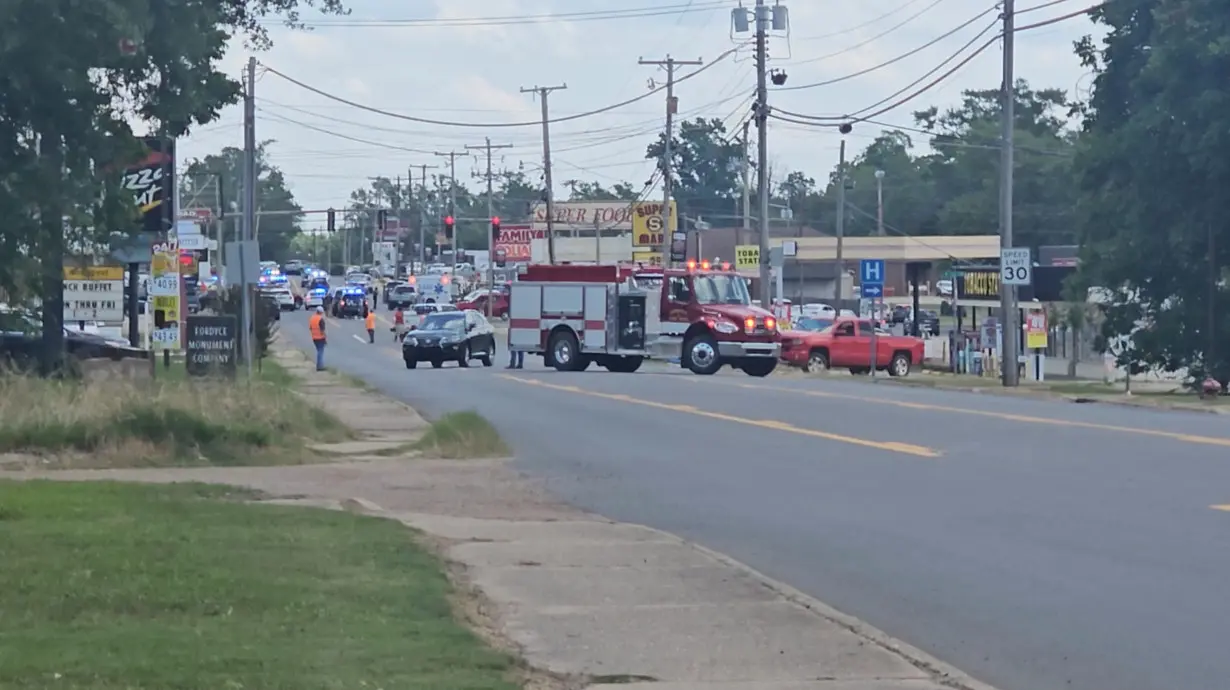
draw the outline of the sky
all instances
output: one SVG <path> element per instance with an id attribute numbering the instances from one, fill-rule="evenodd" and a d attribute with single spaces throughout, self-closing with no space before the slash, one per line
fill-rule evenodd
<path id="1" fill-rule="evenodd" d="M 735 34 L 731 16 L 738 0 L 444 0 L 349 0 L 350 16 L 302 15 L 308 30 L 290 30 L 271 22 L 272 49 L 258 54 L 256 138 L 269 141 L 270 162 L 282 170 L 304 209 L 344 208 L 353 189 L 366 186 L 372 176 L 404 177 L 428 164 L 428 174 L 448 173 L 449 152 L 454 152 L 457 179 L 481 190 L 487 138 L 493 146 L 493 170 L 523 170 L 532 181 L 542 179 L 541 103 L 522 89 L 568 85 L 547 98 L 552 119 L 602 112 L 550 125 L 556 195 L 570 178 L 610 185 L 625 180 L 639 190 L 650 178 L 655 163 L 644 159 L 645 149 L 664 128 L 665 92 L 650 93 L 665 83 L 665 70 L 638 60 L 701 60 L 703 65 L 677 67 L 678 118 L 720 118 L 734 135 L 747 117 L 756 77 L 747 33 Z M 788 30 L 771 33 L 769 67 L 786 73 L 784 88 L 770 88 L 769 103 L 776 110 L 824 117 L 877 111 L 903 100 L 908 101 L 872 120 L 913 127 L 912 112 L 929 106 L 954 107 L 964 90 L 999 87 L 1003 55 L 998 41 L 917 98 L 905 99 L 954 67 L 998 33 L 998 9 L 986 0 L 864 0 L 858 4 L 821 0 L 781 0 L 789 15 Z M 1016 33 L 1015 73 L 1036 88 L 1060 88 L 1077 97 L 1087 94 L 1092 77 L 1073 54 L 1072 42 L 1096 30 L 1086 16 Z M 768 150 L 772 171 L 800 171 L 821 181 L 836 164 L 841 136 L 835 129 L 770 121 Z M 242 144 L 242 108 L 235 105 L 179 143 L 183 161 Z M 1025 0 L 1017 5 L 1018 27 L 1084 10 L 1092 0 Z M 884 127 L 860 122 L 846 138 L 851 155 L 866 146 Z M 251 53 L 236 43 L 222 61 L 224 72 L 239 76 Z M 352 103 L 386 112 L 379 114 L 303 89 L 266 68 Z M 306 227 L 324 225 L 324 214 L 306 216 Z M 472 125 L 431 124 L 406 118 Z M 641 97 L 621 108 L 607 107 Z"/>

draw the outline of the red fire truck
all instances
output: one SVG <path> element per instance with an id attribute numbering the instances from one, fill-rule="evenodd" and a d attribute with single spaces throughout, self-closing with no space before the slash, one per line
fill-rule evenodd
<path id="1" fill-rule="evenodd" d="M 711 375 L 727 364 L 757 378 L 769 375 L 775 369 L 780 353 L 780 339 L 776 317 L 770 312 L 752 305 L 746 279 L 731 270 L 713 269 L 706 263 L 689 262 L 687 269 L 642 268 L 594 265 L 532 265 L 524 268 L 517 282 L 511 283 L 509 349 L 543 356 L 546 364 L 562 371 L 580 371 L 595 363 L 613 372 L 632 373 L 650 358 L 675 360 L 696 374 Z"/>

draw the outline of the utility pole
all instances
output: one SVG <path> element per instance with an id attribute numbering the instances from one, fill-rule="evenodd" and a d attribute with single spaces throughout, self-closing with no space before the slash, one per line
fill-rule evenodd
<path id="1" fill-rule="evenodd" d="M 878 236 L 882 237 L 886 236 L 884 221 L 883 181 L 885 175 L 885 171 L 881 169 L 877 169 L 874 175 L 876 180 L 877 200 L 877 230 Z"/>
<path id="2" fill-rule="evenodd" d="M 486 170 L 485 174 L 486 182 L 487 209 L 489 221 L 495 217 L 492 160 L 492 151 L 498 149 L 506 149 L 513 148 L 512 144 L 493 145 L 489 137 L 487 137 L 483 146 L 466 146 L 466 150 L 484 150 L 486 157 Z M 492 305 L 494 293 L 494 271 L 495 243 L 491 228 L 487 229 L 488 242 L 488 295 L 486 301 L 486 314 L 489 319 L 492 314 Z"/>
<path id="3" fill-rule="evenodd" d="M 450 181 L 448 197 L 449 205 L 448 215 L 456 217 L 456 192 L 457 184 L 455 170 L 455 161 L 457 156 L 463 154 L 456 152 L 436 152 L 435 156 L 446 157 L 449 159 L 449 175 Z M 454 254 L 454 263 L 457 263 L 459 259 L 458 255 L 460 251 L 460 234 L 455 232 L 454 238 L 452 240 L 452 246 Z"/>
<path id="4" fill-rule="evenodd" d="M 537 93 L 541 104 L 543 136 L 543 159 L 547 229 L 546 233 L 548 248 L 548 263 L 554 264 L 556 256 L 555 249 L 554 226 L 554 196 L 549 129 L 550 121 L 549 117 L 548 96 L 551 92 L 568 88 L 565 83 L 559 86 L 547 87 L 520 88 L 521 93 Z"/>
<path id="5" fill-rule="evenodd" d="M 764 0 L 757 0 L 754 10 L 755 30 L 755 57 L 757 72 L 756 108 L 755 114 L 758 128 L 758 136 L 759 252 L 760 258 L 761 306 L 766 309 L 772 309 L 770 282 L 769 243 L 769 204 L 767 126 L 769 111 L 767 100 L 767 35 L 771 13 Z"/>
<path id="6" fill-rule="evenodd" d="M 256 157 L 257 149 L 255 129 L 255 104 L 256 58 L 250 56 L 247 67 L 247 86 L 244 96 L 244 144 L 243 189 L 244 203 L 243 216 L 244 242 L 254 241 L 257 220 L 256 197 Z M 243 256 L 243 249 L 245 245 L 241 244 L 239 273 L 243 293 L 242 306 L 242 317 L 245 334 L 243 338 L 243 351 L 249 380 L 252 375 L 254 326 L 252 296 L 249 281 L 255 277 L 245 275 L 246 262 Z"/>
<path id="7" fill-rule="evenodd" d="M 642 58 L 637 60 L 639 65 L 651 65 L 665 68 L 667 74 L 666 89 L 667 95 L 665 133 L 661 168 L 663 175 L 663 190 L 664 200 L 661 214 L 663 231 L 662 252 L 662 263 L 664 267 L 671 267 L 671 252 L 673 229 L 670 225 L 672 185 L 672 156 L 673 118 L 677 111 L 677 99 L 674 94 L 675 68 L 679 66 L 698 66 L 703 64 L 702 60 L 686 61 L 677 60 L 668 55 L 664 60 L 648 61 Z"/>
<path id="8" fill-rule="evenodd" d="M 844 232 L 846 209 L 846 143 L 844 136 L 840 141 L 837 187 L 837 204 L 835 225 L 836 235 L 836 256 L 837 276 L 835 294 L 838 310 L 842 308 L 842 302 L 844 295 Z"/>
<path id="9" fill-rule="evenodd" d="M 1002 128 L 999 201 L 1001 249 L 1013 248 L 1014 125 L 1015 121 L 1014 56 L 1015 0 L 1003 0 L 1003 61 L 1001 123 Z M 1002 367 L 1002 384 L 1006 387 L 1019 386 L 1018 349 L 1020 331 L 1016 287 L 1004 283 L 1001 276 L 1000 291 L 1002 319 L 1003 355 L 1001 359 Z"/>
<path id="10" fill-rule="evenodd" d="M 742 231 L 737 239 L 736 244 L 742 244 L 750 233 L 751 225 L 751 214 L 750 205 L 751 201 L 750 178 L 750 157 L 751 151 L 749 133 L 751 121 L 747 119 L 742 126 L 742 189 L 743 193 L 742 204 Z"/>
<path id="11" fill-rule="evenodd" d="M 439 167 L 422 164 L 419 167 L 421 171 L 421 181 L 422 197 L 420 201 L 419 254 L 419 262 L 420 270 L 425 270 L 426 262 L 426 251 L 425 246 L 427 217 L 427 203 L 428 199 L 427 180 L 427 169 Z M 411 168 L 409 175 L 412 185 L 413 177 L 413 171 Z"/>

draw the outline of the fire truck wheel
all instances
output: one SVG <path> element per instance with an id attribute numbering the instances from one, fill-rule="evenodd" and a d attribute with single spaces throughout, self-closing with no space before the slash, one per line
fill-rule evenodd
<path id="1" fill-rule="evenodd" d="M 569 330 L 561 330 L 552 334 L 548 346 L 549 354 L 552 365 L 557 371 L 572 371 L 576 369 L 578 364 L 578 344 L 576 336 Z"/>
<path id="2" fill-rule="evenodd" d="M 694 374 L 703 375 L 713 375 L 722 367 L 722 362 L 718 354 L 718 345 L 713 336 L 707 333 L 702 333 L 694 336 L 685 343 L 683 354 L 685 358 L 686 365 Z"/>
<path id="3" fill-rule="evenodd" d="M 620 356 L 609 359 L 606 364 L 606 367 L 609 371 L 617 373 L 633 373 L 638 370 L 643 362 L 643 358 L 635 356 Z"/>

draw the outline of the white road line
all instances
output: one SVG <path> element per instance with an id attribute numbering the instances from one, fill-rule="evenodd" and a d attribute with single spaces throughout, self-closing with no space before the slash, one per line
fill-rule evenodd
<path id="1" fill-rule="evenodd" d="M 367 343 L 367 340 L 366 340 L 357 334 L 353 334 L 352 336 L 353 338 L 361 343 Z"/>

